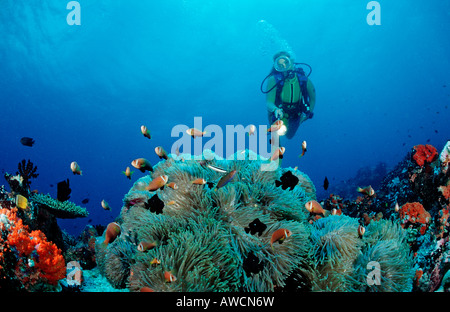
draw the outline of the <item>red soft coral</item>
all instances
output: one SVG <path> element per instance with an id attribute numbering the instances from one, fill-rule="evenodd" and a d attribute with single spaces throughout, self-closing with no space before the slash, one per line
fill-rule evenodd
<path id="1" fill-rule="evenodd" d="M 438 155 L 436 148 L 431 145 L 427 144 L 425 145 L 418 145 L 414 146 L 415 154 L 414 152 L 413 158 L 416 163 L 420 166 L 423 167 L 425 163 L 430 163 L 437 159 Z"/>
<path id="2" fill-rule="evenodd" d="M 429 212 L 425 210 L 425 208 L 418 202 L 411 203 L 407 203 L 402 206 L 399 212 L 402 227 L 404 227 L 408 224 L 417 225 L 420 229 L 420 233 L 423 234 L 425 233 L 428 227 L 428 223 L 431 221 L 431 216 Z"/>
<path id="3" fill-rule="evenodd" d="M 449 180 L 446 185 L 440 186 L 439 185 L 438 189 L 447 200 L 450 199 L 450 180 Z"/>
<path id="4" fill-rule="evenodd" d="M 54 285 L 61 279 L 65 277 L 66 271 L 65 262 L 60 249 L 46 238 L 45 234 L 39 230 L 35 230 L 30 232 L 27 226 L 23 224 L 21 219 L 17 217 L 16 211 L 3 211 L 9 220 L 8 225 L 8 229 L 4 228 L 9 232 L 6 242 L 15 253 L 18 259 L 15 272 L 17 279 L 28 285 L 33 285 L 39 282 L 45 282 Z"/>
<path id="5" fill-rule="evenodd" d="M 45 240 L 42 240 L 36 247 L 37 252 L 39 257 L 37 258 L 39 259 L 36 264 L 36 268 L 40 270 L 43 278 L 47 279 L 48 283 L 55 285 L 57 281 L 65 277 L 66 273 L 65 261 L 64 260 L 60 250 L 52 243 Z"/>

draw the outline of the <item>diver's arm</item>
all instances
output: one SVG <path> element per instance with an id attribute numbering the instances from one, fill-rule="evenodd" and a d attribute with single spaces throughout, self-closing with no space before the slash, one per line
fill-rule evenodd
<path id="1" fill-rule="evenodd" d="M 302 114 L 303 115 L 300 119 L 300 123 L 301 123 L 312 117 L 313 111 L 314 111 L 316 95 L 314 86 L 310 79 L 308 77 L 307 84 L 307 89 L 309 97 L 309 100 L 310 114 L 305 116 L 306 115 Z"/>
<path id="2" fill-rule="evenodd" d="M 315 102 L 316 98 L 315 88 L 313 84 L 309 78 L 308 77 L 307 84 L 307 89 L 310 100 L 309 103 L 310 107 L 310 111 L 313 112 L 315 106 Z"/>
<path id="3" fill-rule="evenodd" d="M 272 76 L 270 76 L 267 83 L 266 90 L 271 90 L 269 89 L 273 88 L 270 92 L 266 94 L 266 103 L 267 109 L 269 113 L 273 113 L 277 108 L 275 104 L 276 92 L 277 87 L 274 87 L 276 83 L 274 77 Z"/>

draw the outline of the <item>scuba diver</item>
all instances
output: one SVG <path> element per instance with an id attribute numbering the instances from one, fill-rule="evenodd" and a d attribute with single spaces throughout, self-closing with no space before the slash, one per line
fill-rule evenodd
<path id="1" fill-rule="evenodd" d="M 269 124 L 273 124 L 277 120 L 282 120 L 286 127 L 285 132 L 286 137 L 290 139 L 294 136 L 300 124 L 313 117 L 313 112 L 315 105 L 315 88 L 309 77 L 312 71 L 311 67 L 307 64 L 303 63 L 294 63 L 293 59 L 288 52 L 283 51 L 276 53 L 273 57 L 274 64 L 271 72 L 266 76 L 261 85 L 261 91 L 266 94 L 266 101 L 269 120 Z M 303 69 L 300 65 L 306 65 L 309 69 L 309 73 L 306 75 Z M 263 91 L 263 85 L 267 79 L 267 89 Z"/>

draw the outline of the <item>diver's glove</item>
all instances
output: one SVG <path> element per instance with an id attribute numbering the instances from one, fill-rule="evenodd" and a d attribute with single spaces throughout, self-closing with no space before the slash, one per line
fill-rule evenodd
<path id="1" fill-rule="evenodd" d="M 282 119 L 284 115 L 283 110 L 279 108 L 276 108 L 274 112 L 275 118 L 280 119 Z"/>
<path id="2" fill-rule="evenodd" d="M 314 115 L 315 114 L 311 111 L 308 111 L 306 114 L 307 119 L 312 119 Z"/>

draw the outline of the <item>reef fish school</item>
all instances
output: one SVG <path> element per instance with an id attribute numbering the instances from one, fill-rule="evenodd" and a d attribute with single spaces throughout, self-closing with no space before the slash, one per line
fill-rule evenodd
<path id="1" fill-rule="evenodd" d="M 176 302 L 176 307 L 202 307 L 207 310 L 210 305 L 215 305 L 219 304 L 220 307 L 266 307 L 273 306 L 274 301 L 274 297 L 251 297 L 241 296 L 235 297 L 231 296 L 221 297 L 221 299 L 216 301 L 211 301 L 211 299 L 199 298 L 192 299 L 185 296 L 182 298 L 178 298 Z"/>
<path id="2" fill-rule="evenodd" d="M 204 150 L 209 150 L 214 151 L 215 155 L 225 158 L 241 150 L 249 149 L 257 153 L 253 156 L 249 155 L 250 160 L 256 160 L 256 154 L 260 155 L 266 158 L 270 158 L 273 151 L 279 148 L 279 138 L 280 134 L 275 131 L 269 132 L 267 125 L 261 125 L 257 128 L 253 124 L 246 127 L 242 125 L 226 125 L 225 134 L 221 126 L 213 124 L 203 128 L 202 123 L 202 117 L 194 117 L 194 127 L 192 128 L 181 124 L 173 127 L 171 133 L 172 138 L 180 138 L 172 144 L 171 153 L 176 155 L 180 149 L 184 154 L 197 155 L 202 155 Z M 245 145 L 248 137 L 248 149 Z M 204 138 L 209 138 L 203 145 Z M 226 148 L 226 155 L 224 152 L 224 145 Z M 242 155 L 242 161 L 246 156 Z M 250 158 L 255 156 L 255 159 Z"/>

